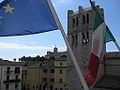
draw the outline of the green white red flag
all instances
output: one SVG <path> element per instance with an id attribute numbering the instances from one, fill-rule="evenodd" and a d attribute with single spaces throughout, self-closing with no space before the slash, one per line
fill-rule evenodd
<path id="1" fill-rule="evenodd" d="M 102 53 L 103 49 L 105 43 L 111 41 L 115 41 L 115 40 L 112 34 L 109 29 L 106 25 L 103 18 L 100 14 L 99 12 L 91 0 L 90 1 L 92 8 L 95 12 L 95 16 L 93 30 L 92 44 L 91 51 L 90 60 L 89 58 L 88 72 L 85 78 L 86 82 L 88 86 L 89 87 L 93 85 L 95 82 L 97 77 L 100 61 L 100 57 Z"/>

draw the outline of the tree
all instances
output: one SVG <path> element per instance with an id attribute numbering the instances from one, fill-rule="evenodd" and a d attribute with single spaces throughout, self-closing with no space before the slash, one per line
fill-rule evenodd
<path id="1" fill-rule="evenodd" d="M 15 61 L 13 62 L 16 62 L 16 58 L 12 59 Z"/>

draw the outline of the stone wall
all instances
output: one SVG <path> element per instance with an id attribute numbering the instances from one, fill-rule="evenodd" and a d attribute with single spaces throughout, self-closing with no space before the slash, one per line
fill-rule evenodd
<path id="1" fill-rule="evenodd" d="M 110 53 L 106 53 L 105 56 L 105 74 L 108 75 L 120 76 L 120 52 L 108 52 Z"/>

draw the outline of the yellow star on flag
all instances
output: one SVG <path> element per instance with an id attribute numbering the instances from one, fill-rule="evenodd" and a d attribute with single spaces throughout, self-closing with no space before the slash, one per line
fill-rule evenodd
<path id="1" fill-rule="evenodd" d="M 16 8 L 11 7 L 8 3 L 7 6 L 2 7 L 4 8 L 6 13 L 8 12 L 12 14 L 13 14 L 13 10 Z"/>

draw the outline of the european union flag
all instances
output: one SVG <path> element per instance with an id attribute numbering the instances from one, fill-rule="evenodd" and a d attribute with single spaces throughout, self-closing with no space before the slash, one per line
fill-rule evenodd
<path id="1" fill-rule="evenodd" d="M 25 35 L 41 33 L 58 29 L 58 27 L 56 23 L 53 15 L 50 8 L 48 3 L 47 0 L 4 0 L 4 1 L 0 3 L 0 36 L 12 36 Z"/>

